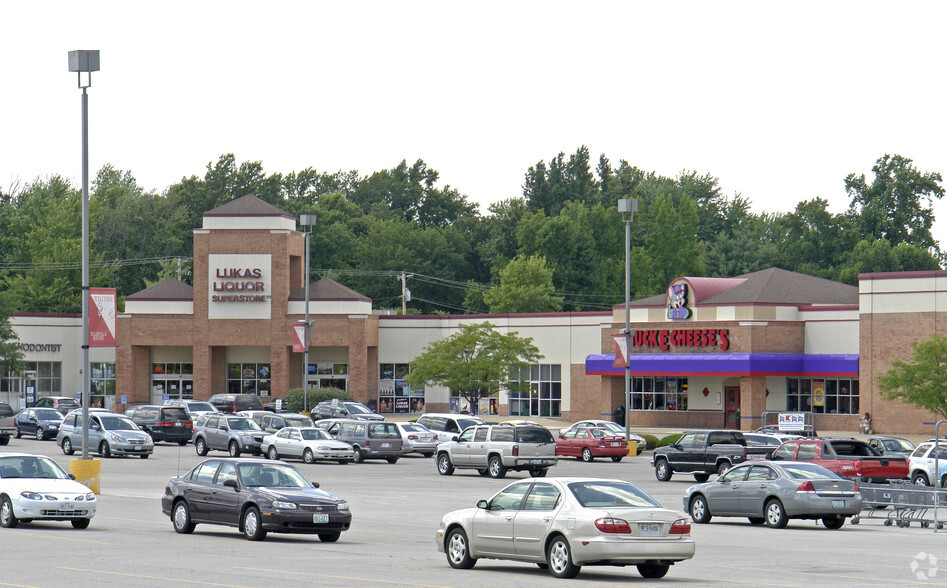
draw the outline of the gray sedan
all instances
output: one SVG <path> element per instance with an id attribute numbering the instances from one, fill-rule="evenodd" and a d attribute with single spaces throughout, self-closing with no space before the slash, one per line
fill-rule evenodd
<path id="1" fill-rule="evenodd" d="M 683 505 L 696 523 L 708 523 L 713 516 L 746 516 L 752 524 L 765 524 L 774 528 L 784 528 L 790 519 L 821 519 L 825 527 L 835 530 L 842 527 L 846 517 L 860 513 L 862 506 L 862 499 L 858 486 L 854 481 L 842 478 L 824 467 L 810 463 L 787 461 L 775 462 L 753 461 L 734 467 L 714 481 L 695 485 L 688 489 L 683 499 Z"/>

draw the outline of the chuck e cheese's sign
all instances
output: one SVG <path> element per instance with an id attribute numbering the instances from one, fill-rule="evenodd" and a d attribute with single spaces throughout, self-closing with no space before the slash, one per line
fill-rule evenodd
<path id="1" fill-rule="evenodd" d="M 208 318 L 270 318 L 271 288 L 271 256 L 259 254 L 210 254 L 208 258 Z"/>
<path id="2" fill-rule="evenodd" d="M 662 350 L 667 350 L 671 347 L 708 347 L 719 346 L 720 351 L 726 350 L 730 347 L 729 329 L 680 329 L 664 330 L 635 330 L 632 342 L 632 346 L 651 347 L 657 347 Z"/>

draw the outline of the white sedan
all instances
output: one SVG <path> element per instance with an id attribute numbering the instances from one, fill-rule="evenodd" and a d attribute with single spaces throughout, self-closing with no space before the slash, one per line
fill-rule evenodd
<path id="1" fill-rule="evenodd" d="M 97 502 L 95 494 L 87 487 L 71 478 L 58 464 L 48 457 L 22 453 L 0 453 L 0 525 L 6 528 L 15 528 L 20 522 L 27 523 L 37 520 L 70 521 L 75 528 L 86 529 L 96 512 Z"/>
<path id="2" fill-rule="evenodd" d="M 512 483 L 488 500 L 480 500 L 476 507 L 453 511 L 443 517 L 435 537 L 438 550 L 446 554 L 449 566 L 468 570 L 481 558 L 501 559 L 534 563 L 559 578 L 576 577 L 582 565 L 636 565 L 640 574 L 647 578 L 660 578 L 667 574 L 671 564 L 693 558 L 696 546 L 690 535 L 690 520 L 685 513 L 664 508 L 653 498 L 632 484 L 622 480 L 586 478 L 547 478 L 522 480 Z"/>
<path id="3" fill-rule="evenodd" d="M 323 429 L 315 427 L 285 427 L 278 432 L 264 437 L 261 446 L 262 453 L 267 457 L 274 460 L 290 457 L 301 458 L 306 463 L 312 463 L 317 460 L 331 460 L 343 464 L 353 461 L 355 457 L 354 449 L 350 444 L 335 439 Z"/>

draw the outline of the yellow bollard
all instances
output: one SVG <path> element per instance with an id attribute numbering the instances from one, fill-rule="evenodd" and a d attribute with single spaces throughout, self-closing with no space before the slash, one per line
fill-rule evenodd
<path id="1" fill-rule="evenodd" d="M 99 459 L 72 459 L 70 462 L 70 472 L 78 482 L 83 484 L 91 489 L 96 495 L 100 494 L 101 488 L 100 484 L 101 462 Z"/>
<path id="2" fill-rule="evenodd" d="M 628 444 L 628 455 L 631 456 L 636 456 L 637 454 L 637 441 L 629 441 Z"/>

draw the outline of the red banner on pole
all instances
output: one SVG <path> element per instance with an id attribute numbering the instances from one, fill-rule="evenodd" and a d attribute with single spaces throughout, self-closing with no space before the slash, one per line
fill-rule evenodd
<path id="1" fill-rule="evenodd" d="M 613 337 L 616 347 L 615 360 L 612 367 L 626 367 L 628 364 L 628 353 L 627 346 L 628 338 L 624 333 L 619 335 L 614 335 Z"/>
<path id="2" fill-rule="evenodd" d="M 93 347 L 116 347 L 116 315 L 117 311 L 116 302 L 116 288 L 89 288 L 89 337 L 88 346 Z"/>
<path id="3" fill-rule="evenodd" d="M 292 325 L 293 335 L 293 352 L 304 353 L 307 349 L 307 342 L 305 342 L 306 336 L 306 327 L 303 323 L 302 325 Z"/>

